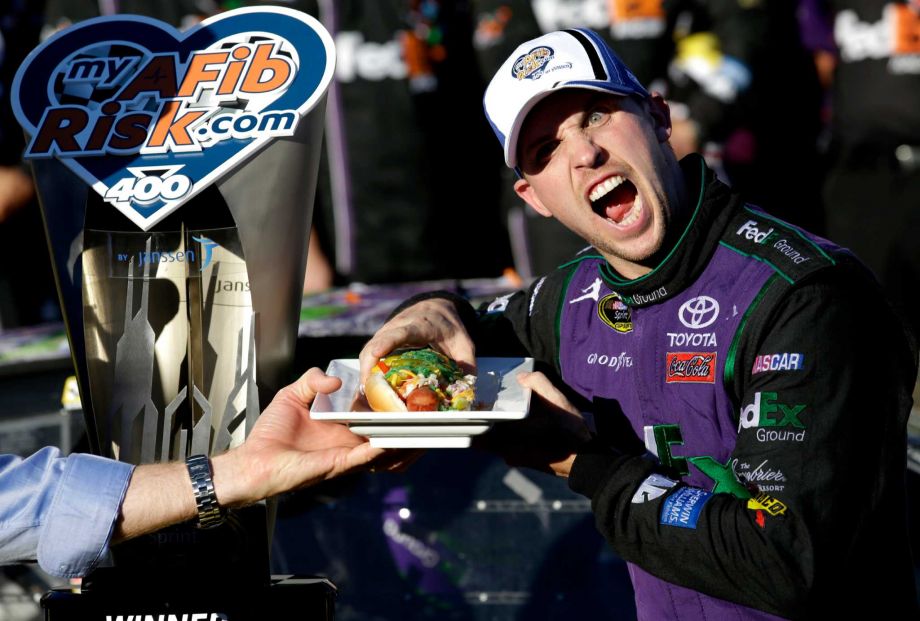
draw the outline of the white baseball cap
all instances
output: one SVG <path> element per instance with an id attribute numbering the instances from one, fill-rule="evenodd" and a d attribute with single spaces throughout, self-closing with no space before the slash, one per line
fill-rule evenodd
<path id="1" fill-rule="evenodd" d="M 541 100 L 556 91 L 565 88 L 578 88 L 627 95 L 649 96 L 648 92 L 598 34 L 588 29 L 568 29 L 549 33 L 521 44 L 504 63 L 489 83 L 484 96 L 484 107 L 487 118 L 503 147 L 505 163 L 512 168 L 517 168 L 517 142 L 523 122 L 530 110 Z"/>

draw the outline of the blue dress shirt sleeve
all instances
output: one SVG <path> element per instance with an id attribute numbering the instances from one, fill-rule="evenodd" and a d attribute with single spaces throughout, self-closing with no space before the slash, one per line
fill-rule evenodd
<path id="1" fill-rule="evenodd" d="M 62 577 L 76 577 L 86 575 L 105 555 L 134 466 L 92 455 L 78 453 L 62 458 L 57 448 L 45 447 L 27 458 L 10 455 L 0 455 L 0 563 L 34 560 L 49 574 Z"/>

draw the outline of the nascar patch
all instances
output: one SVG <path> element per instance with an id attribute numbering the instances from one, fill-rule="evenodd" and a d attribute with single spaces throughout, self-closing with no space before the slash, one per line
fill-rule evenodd
<path id="1" fill-rule="evenodd" d="M 804 355 L 800 353 L 785 352 L 783 353 L 760 355 L 756 356 L 751 373 L 755 374 L 772 371 L 793 371 L 803 369 Z"/>

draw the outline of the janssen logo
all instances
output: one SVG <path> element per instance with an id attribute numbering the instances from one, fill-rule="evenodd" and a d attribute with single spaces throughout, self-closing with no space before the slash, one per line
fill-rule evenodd
<path id="1" fill-rule="evenodd" d="M 206 237 L 193 237 L 192 239 L 200 244 L 201 254 L 192 249 L 169 251 L 139 251 L 135 253 L 120 252 L 115 255 L 115 261 L 122 263 L 127 263 L 133 260 L 138 267 L 142 267 L 146 265 L 154 265 L 164 263 L 186 263 L 193 264 L 197 262 L 199 257 L 204 256 L 199 269 L 204 270 L 211 264 L 213 248 L 219 244 Z"/>

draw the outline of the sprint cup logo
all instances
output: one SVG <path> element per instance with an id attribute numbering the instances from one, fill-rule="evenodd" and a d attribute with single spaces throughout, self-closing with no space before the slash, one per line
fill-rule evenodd
<path id="1" fill-rule="evenodd" d="M 599 318 L 607 325 L 612 328 L 617 332 L 625 334 L 633 331 L 633 326 L 630 309 L 623 301 L 619 294 L 612 293 L 605 296 L 599 301 L 597 310 Z"/>
<path id="2" fill-rule="evenodd" d="M 512 74 L 517 80 L 530 79 L 539 79 L 543 74 L 543 70 L 546 65 L 554 56 L 554 50 L 547 46 L 540 46 L 531 50 L 517 59 L 512 66 Z"/>
<path id="3" fill-rule="evenodd" d="M 92 19 L 62 31 L 33 51 L 17 72 L 12 93 L 15 116 L 30 137 L 24 156 L 30 159 L 57 158 L 144 231 L 151 227 L 277 137 L 293 135 L 300 120 L 321 100 L 332 77 L 335 54 L 330 36 L 315 19 L 294 10 L 266 6 L 226 12 L 183 34 L 156 20 L 131 15 Z"/>

